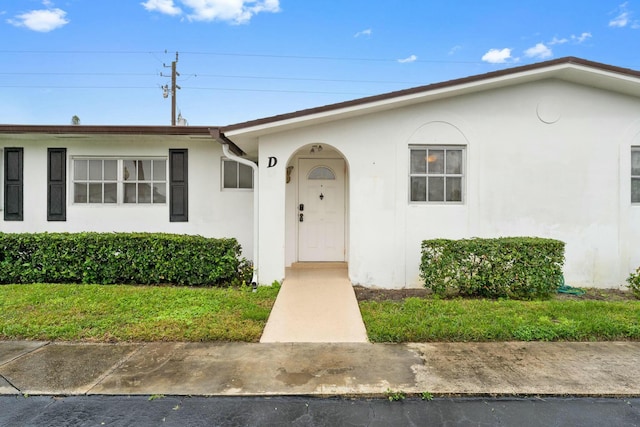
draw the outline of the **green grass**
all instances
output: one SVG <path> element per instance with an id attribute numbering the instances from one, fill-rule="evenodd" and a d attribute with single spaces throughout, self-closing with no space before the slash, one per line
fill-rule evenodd
<path id="1" fill-rule="evenodd" d="M 104 285 L 72 285 L 33 284 L 29 285 L 0 285 L 0 339 L 58 340 L 110 342 L 131 341 L 237 341 L 254 342 L 258 341 L 278 292 L 279 286 L 261 287 L 254 293 L 248 288 L 205 288 Z"/>
<path id="2" fill-rule="evenodd" d="M 537 301 L 462 299 L 447 300 L 437 299 L 408 298 L 399 302 L 380 302 L 366 301 L 360 302 L 360 308 L 369 338 L 373 342 L 428 342 L 447 341 L 454 342 L 479 341 L 583 341 L 640 340 L 640 301 Z"/>
<path id="3" fill-rule="evenodd" d="M 33 284 L 33 285 L 0 285 L 0 339 L 58 340 L 108 342 L 139 341 L 234 341 L 255 342 L 259 340 L 280 286 L 261 287 L 254 293 L 248 288 L 201 288 L 175 287 Z M 360 301 L 360 307 L 370 340 L 374 342 L 498 341 L 581 341 L 640 340 L 640 301 L 551 300 L 545 301 L 409 298 L 398 302 Z"/>

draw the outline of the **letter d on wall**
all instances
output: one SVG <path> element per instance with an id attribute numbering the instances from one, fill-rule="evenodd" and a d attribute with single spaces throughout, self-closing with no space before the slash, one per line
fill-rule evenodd
<path id="1" fill-rule="evenodd" d="M 276 166 L 277 162 L 277 158 L 275 157 L 268 157 L 268 163 L 267 167 L 270 168 Z"/>

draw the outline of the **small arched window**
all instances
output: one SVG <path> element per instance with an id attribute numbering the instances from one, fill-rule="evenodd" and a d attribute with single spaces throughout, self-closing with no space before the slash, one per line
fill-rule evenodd
<path id="1" fill-rule="evenodd" d="M 335 180 L 336 178 L 335 173 L 329 168 L 325 166 L 315 166 L 309 173 L 307 177 L 308 180 Z"/>

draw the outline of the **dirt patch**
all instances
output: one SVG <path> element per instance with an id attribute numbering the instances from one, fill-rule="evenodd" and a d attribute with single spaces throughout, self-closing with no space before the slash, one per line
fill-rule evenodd
<path id="1" fill-rule="evenodd" d="M 559 293 L 554 297 L 557 299 L 584 300 L 618 301 L 631 300 L 637 300 L 633 294 L 629 290 L 611 289 L 587 288 L 582 288 L 586 293 L 583 295 L 576 295 Z"/>
<path id="2" fill-rule="evenodd" d="M 424 288 L 389 289 L 371 288 L 360 286 L 354 286 L 356 297 L 358 301 L 399 301 L 411 297 L 425 298 L 432 296 L 431 292 Z"/>
<path id="3" fill-rule="evenodd" d="M 400 301 L 410 297 L 425 298 L 431 298 L 432 292 L 424 288 L 392 289 L 369 288 L 357 285 L 359 286 L 354 286 L 356 297 L 358 301 Z M 577 295 L 566 293 L 559 293 L 554 296 L 555 299 L 562 300 L 589 300 L 614 301 L 637 300 L 632 293 L 626 290 L 612 289 L 584 288 L 585 294 L 581 295 Z M 453 295 L 449 297 L 455 298 L 457 296 Z"/>

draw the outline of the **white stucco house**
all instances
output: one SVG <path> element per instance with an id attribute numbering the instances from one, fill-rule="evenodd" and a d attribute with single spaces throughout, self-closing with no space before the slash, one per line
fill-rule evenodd
<path id="1" fill-rule="evenodd" d="M 238 238 L 247 257 L 256 261 L 257 281 L 263 285 L 284 278 L 286 268 L 297 262 L 346 262 L 352 283 L 380 287 L 419 287 L 420 244 L 423 239 L 516 236 L 550 237 L 566 242 L 565 280 L 573 286 L 617 287 L 623 285 L 630 272 L 640 265 L 640 72 L 569 57 L 221 127 L 77 126 L 0 125 L 0 146 L 2 153 L 0 232 L 70 231 L 155 231 Z"/>

